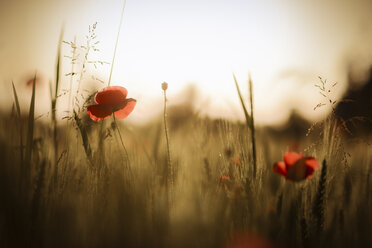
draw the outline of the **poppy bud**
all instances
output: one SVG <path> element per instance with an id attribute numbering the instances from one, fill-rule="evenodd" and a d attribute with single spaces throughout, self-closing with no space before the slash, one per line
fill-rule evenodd
<path id="1" fill-rule="evenodd" d="M 165 92 L 168 88 L 168 84 L 165 82 L 163 82 L 162 84 L 162 88 Z"/>

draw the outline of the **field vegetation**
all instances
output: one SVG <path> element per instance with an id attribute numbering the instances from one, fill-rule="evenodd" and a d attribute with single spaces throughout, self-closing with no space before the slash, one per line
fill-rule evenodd
<path id="1" fill-rule="evenodd" d="M 164 105 L 154 107 L 163 110 L 163 115 L 151 122 L 141 126 L 131 124 L 110 114 L 109 118 L 99 121 L 89 118 L 87 107 L 92 105 L 96 91 L 79 100 L 80 92 L 71 91 L 68 109 L 61 109 L 58 104 L 61 81 L 74 77 L 73 83 L 78 83 L 86 69 L 66 75 L 60 74 L 61 56 L 59 48 L 56 66 L 56 76 L 51 85 L 51 114 L 48 123 L 35 118 L 35 108 L 39 103 L 35 96 L 37 88 L 36 77 L 32 82 L 32 95 L 29 106 L 19 106 L 16 86 L 13 85 L 14 104 L 11 112 L 2 115 L 0 122 L 0 247 L 294 247 L 369 247 L 372 243 L 372 178 L 372 147 L 368 144 L 369 136 L 353 138 L 348 131 L 348 120 L 341 119 L 333 111 L 322 121 L 303 130 L 303 135 L 290 139 L 285 132 L 275 135 L 263 128 L 255 127 L 254 120 L 253 92 L 254 82 L 249 81 L 250 94 L 240 92 L 238 78 L 232 77 L 231 87 L 237 87 L 245 122 L 203 117 L 192 111 L 186 118 L 176 114 L 189 106 L 178 106 L 178 111 L 173 111 L 166 97 L 167 87 L 173 86 L 159 83 L 159 93 L 164 95 Z M 300 176 L 284 178 L 272 168 L 289 150 L 316 158 L 319 166 L 311 178 L 301 177 L 301 166 L 298 172 Z M 331 94 L 332 85 L 321 78 L 315 89 L 323 92 L 326 105 L 337 106 Z M 55 111 L 68 111 L 65 118 L 59 120 Z M 60 43 L 77 48 L 74 42 L 62 42 L 62 35 Z"/>

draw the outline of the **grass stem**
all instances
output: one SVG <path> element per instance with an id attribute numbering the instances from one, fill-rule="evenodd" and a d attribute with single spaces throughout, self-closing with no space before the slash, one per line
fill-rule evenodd
<path id="1" fill-rule="evenodd" d="M 74 119 L 77 126 L 80 132 L 82 139 L 84 150 L 91 166 L 93 166 L 92 153 L 88 138 L 88 136 L 85 128 L 83 124 L 76 111 L 74 109 L 73 111 L 74 115 Z"/>
<path id="2" fill-rule="evenodd" d="M 244 113 L 246 121 L 247 127 L 250 128 L 251 128 L 251 119 L 250 115 L 249 115 L 243 99 L 238 82 L 234 73 L 233 72 L 233 76 L 235 84 L 238 94 L 240 100 Z"/>
<path id="3" fill-rule="evenodd" d="M 257 165 L 256 146 L 255 134 L 254 115 L 253 94 L 253 85 L 252 80 L 250 74 L 248 82 L 249 84 L 250 103 L 250 117 L 251 129 L 250 127 L 251 133 L 251 141 L 252 147 L 253 165 L 253 173 L 254 177 L 256 177 L 257 169 Z"/>
<path id="4" fill-rule="evenodd" d="M 23 143 L 23 131 L 21 119 L 21 113 L 20 106 L 17 93 L 13 81 L 12 83 L 13 91 L 14 95 L 16 108 L 17 112 L 18 121 L 19 121 L 20 146 L 20 154 L 21 166 L 23 166 L 23 160 L 24 162 L 23 155 L 23 148 L 24 150 Z"/>
<path id="5" fill-rule="evenodd" d="M 173 186 L 173 177 L 171 161 L 170 148 L 169 136 L 167 122 L 167 102 L 166 91 L 168 87 L 168 85 L 165 81 L 162 85 L 162 87 L 164 95 L 164 110 L 163 114 L 164 126 L 165 135 L 166 139 L 167 151 L 167 159 L 168 173 L 167 177 L 171 187 Z"/>
<path id="6" fill-rule="evenodd" d="M 33 82 L 32 93 L 29 112 L 28 121 L 27 138 L 26 145 L 25 158 L 24 176 L 25 178 L 24 183 L 27 187 L 29 185 L 31 173 L 31 163 L 32 155 L 34 144 L 34 125 L 35 117 L 34 119 L 35 105 L 35 98 L 36 78 L 36 72 L 34 78 Z"/>
<path id="7" fill-rule="evenodd" d="M 129 166 L 129 156 L 127 150 L 123 141 L 121 133 L 118 125 L 117 124 L 115 115 L 113 113 L 112 117 L 113 115 L 113 118 L 117 131 L 118 132 L 121 143 L 122 146 L 125 153 L 125 155 Z"/>
<path id="8" fill-rule="evenodd" d="M 124 15 L 124 12 L 126 4 L 126 0 L 124 0 L 123 6 L 121 14 L 120 22 L 119 24 L 118 31 L 115 44 L 113 56 L 111 64 L 110 74 L 109 75 L 108 86 L 110 86 L 112 75 L 114 65 L 116 54 L 119 38 L 122 24 Z"/>
<path id="9" fill-rule="evenodd" d="M 58 150 L 57 129 L 57 125 L 56 110 L 58 94 L 59 86 L 60 82 L 61 62 L 61 54 L 62 42 L 64 30 L 63 26 L 60 33 L 60 34 L 57 53 L 56 64 L 55 88 L 54 96 L 51 97 L 52 100 L 51 105 L 51 115 L 53 130 L 53 134 L 54 156 L 54 180 L 56 184 L 57 182 L 58 176 L 57 178 L 58 170 L 57 166 L 58 154 Z"/>

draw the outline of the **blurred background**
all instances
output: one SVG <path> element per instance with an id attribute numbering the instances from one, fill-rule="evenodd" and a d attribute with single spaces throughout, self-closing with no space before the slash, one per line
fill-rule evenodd
<path id="1" fill-rule="evenodd" d="M 128 89 L 129 97 L 136 98 L 138 102 L 135 112 L 127 119 L 136 123 L 144 123 L 156 117 L 162 110 L 162 97 L 161 82 L 169 82 L 169 103 L 175 105 L 184 104 L 197 114 L 243 120 L 243 115 L 231 73 L 236 73 L 242 92 L 248 103 L 248 73 L 252 76 L 254 86 L 255 116 L 257 125 L 283 125 L 298 118 L 313 122 L 324 118 L 330 110 L 327 106 L 313 110 L 317 104 L 324 102 L 324 98 L 313 84 L 319 84 L 319 75 L 331 85 L 337 84 L 328 95 L 334 100 L 349 96 L 359 101 L 347 107 L 339 105 L 338 110 L 341 115 L 355 114 L 370 115 L 371 100 L 372 28 L 372 2 L 368 0 L 329 0 L 325 1 L 265 0 L 246 1 L 240 0 L 217 0 L 212 2 L 205 0 L 156 0 L 127 0 L 112 76 L 112 85 L 122 85 Z M 27 83 L 37 70 L 38 76 L 36 110 L 39 115 L 47 115 L 50 108 L 49 80 L 54 80 L 58 39 L 63 25 L 64 29 L 63 40 L 67 42 L 75 41 L 80 46 L 86 45 L 86 37 L 89 33 L 89 27 L 94 25 L 98 50 L 89 52 L 89 60 L 108 62 L 95 65 L 87 63 L 87 71 L 82 79 L 82 89 L 89 91 L 102 88 L 107 85 L 114 48 L 123 2 L 119 0 L 63 0 L 0 0 L 0 106 L 2 112 L 9 111 L 13 101 L 11 85 L 13 79 L 19 93 L 24 112 L 28 107 L 31 91 Z M 67 98 L 71 75 L 64 75 L 71 72 L 71 46 L 65 42 L 62 47 L 63 59 L 63 76 L 58 114 L 62 118 L 67 107 Z M 73 71 L 80 73 L 81 62 L 77 61 Z M 80 77 L 73 77 L 73 85 L 76 89 Z M 85 50 L 80 47 L 77 52 L 80 56 Z"/>

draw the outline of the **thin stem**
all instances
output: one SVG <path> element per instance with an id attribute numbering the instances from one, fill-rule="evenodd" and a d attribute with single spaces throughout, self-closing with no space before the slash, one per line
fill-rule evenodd
<path id="1" fill-rule="evenodd" d="M 132 131 L 129 128 L 125 127 L 124 127 L 126 131 L 130 133 L 135 139 L 137 143 L 138 144 L 140 145 L 142 149 L 145 154 L 151 165 L 153 165 L 153 162 L 150 155 L 149 154 L 144 144 L 140 138 Z"/>
<path id="2" fill-rule="evenodd" d="M 58 139 L 57 121 L 56 112 L 58 96 L 59 87 L 61 78 L 60 73 L 61 75 L 62 64 L 61 57 L 62 43 L 64 31 L 64 27 L 62 26 L 59 39 L 57 55 L 56 61 L 56 65 L 55 90 L 54 97 L 52 97 L 51 108 L 51 115 L 53 127 L 53 133 L 54 155 L 54 177 L 55 185 L 57 185 L 58 175 L 58 162 L 57 164 L 58 158 Z"/>
<path id="3" fill-rule="evenodd" d="M 112 114 L 113 118 L 116 128 L 118 132 L 121 143 L 127 159 L 127 160 L 129 164 L 129 156 L 126 148 L 123 141 L 119 127 L 117 124 L 116 119 L 114 113 L 113 116 Z"/>
<path id="4" fill-rule="evenodd" d="M 235 84 L 238 94 L 245 116 L 246 122 L 248 128 L 251 128 L 252 123 L 251 120 L 252 119 L 250 115 L 249 115 L 243 99 L 243 97 L 240 90 L 238 82 L 234 73 L 233 72 L 233 76 Z"/>
<path id="5" fill-rule="evenodd" d="M 68 108 L 69 112 L 71 110 L 70 107 L 73 107 L 73 103 L 71 103 L 72 93 L 73 74 L 74 70 L 74 62 L 72 59 L 71 66 L 71 73 L 70 78 L 69 93 Z M 74 38 L 72 58 L 75 59 L 76 55 L 76 36 L 74 36 Z"/>
<path id="6" fill-rule="evenodd" d="M 124 15 L 124 12 L 126 4 L 126 0 L 124 0 L 124 2 L 121 15 L 118 31 L 116 39 L 116 41 L 115 45 L 114 52 L 111 65 L 110 73 L 108 82 L 108 86 L 110 86 L 111 80 L 114 64 L 115 59 L 116 55 L 117 45 L 118 47 L 118 42 L 120 34 L 122 23 Z"/>
<path id="7" fill-rule="evenodd" d="M 90 47 L 89 40 L 87 40 L 87 46 L 86 44 L 87 48 L 86 53 L 85 52 L 84 59 L 82 65 L 82 70 L 80 74 L 80 77 L 78 83 L 78 87 L 76 93 L 76 95 L 78 95 L 80 91 L 81 83 L 83 79 L 84 74 L 87 60 L 88 59 L 88 55 L 90 50 Z"/>
<path id="8" fill-rule="evenodd" d="M 249 74 L 249 84 L 250 98 L 250 102 L 251 114 L 250 112 L 251 120 L 251 138 L 252 146 L 253 164 L 253 171 L 254 177 L 256 176 L 257 166 L 256 146 L 255 135 L 254 116 L 253 108 L 254 110 L 253 101 L 253 89 L 251 76 Z"/>
<path id="9" fill-rule="evenodd" d="M 172 171 L 171 160 L 170 153 L 170 149 L 168 132 L 167 121 L 167 115 L 166 100 L 167 102 L 166 94 L 166 90 L 162 90 L 164 91 L 164 115 L 163 113 L 164 119 L 164 126 L 166 139 L 167 149 L 167 155 L 168 173 L 168 180 L 172 186 L 173 182 L 173 181 L 172 176 L 173 178 Z"/>

